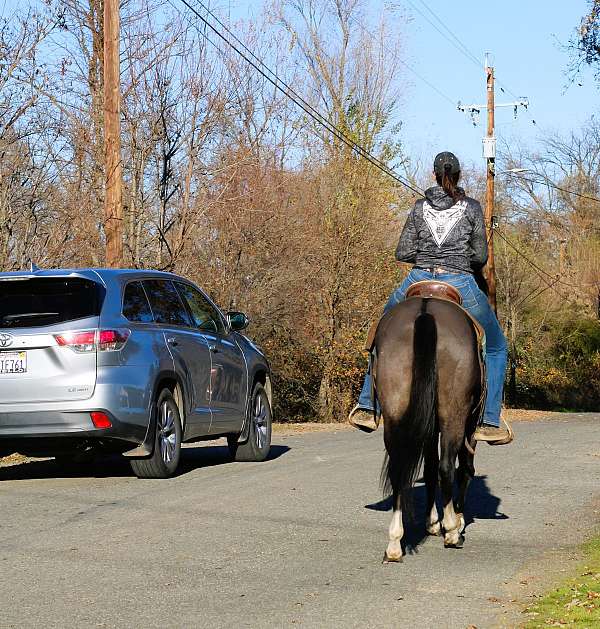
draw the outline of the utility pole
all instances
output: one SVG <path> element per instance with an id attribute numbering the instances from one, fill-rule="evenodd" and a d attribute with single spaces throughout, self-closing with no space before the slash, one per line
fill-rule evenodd
<path id="1" fill-rule="evenodd" d="M 493 233 L 495 219 L 494 215 L 495 153 L 495 106 L 494 83 L 494 69 L 488 65 L 488 58 L 486 54 L 486 64 L 487 108 L 487 140 L 490 145 L 489 150 L 484 151 L 486 159 L 486 202 L 484 215 L 488 245 L 488 259 L 486 267 L 486 278 L 489 290 L 488 297 L 490 304 L 495 312 L 497 312 L 496 293 L 496 286 Z"/>
<path id="2" fill-rule="evenodd" d="M 485 62 L 487 105 L 463 105 L 458 103 L 458 110 L 469 113 L 474 125 L 477 125 L 479 115 L 482 109 L 487 109 L 487 133 L 483 141 L 483 154 L 486 161 L 486 201 L 484 213 L 488 246 L 488 261 L 484 270 L 489 290 L 488 299 L 495 313 L 497 311 L 496 294 L 496 282 L 493 231 L 497 226 L 497 218 L 494 213 L 495 203 L 495 165 L 496 149 L 495 126 L 495 107 L 513 107 L 515 119 L 519 105 L 527 109 L 529 103 L 525 97 L 510 103 L 496 104 L 494 88 L 494 68 L 490 66 L 488 54 L 486 54 Z"/>
<path id="3" fill-rule="evenodd" d="M 122 177 L 120 115 L 120 76 L 119 47 L 120 29 L 119 0 L 104 0 L 104 62 L 104 75 L 103 79 L 104 95 L 104 132 L 105 178 L 104 226 L 106 242 L 106 266 L 111 267 L 119 267 L 123 265 L 122 205 Z"/>

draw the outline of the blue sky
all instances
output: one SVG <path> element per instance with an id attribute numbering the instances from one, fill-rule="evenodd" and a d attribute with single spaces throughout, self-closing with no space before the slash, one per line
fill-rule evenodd
<path id="1" fill-rule="evenodd" d="M 584 0 L 512 0 L 492 1 L 456 0 L 452 2 L 441 0 L 425 0 L 426 7 L 418 0 L 395 2 L 404 9 L 407 21 L 404 27 L 404 61 L 448 97 L 450 103 L 407 69 L 403 75 L 408 87 L 397 115 L 403 122 L 403 139 L 407 152 L 414 160 L 427 163 L 438 150 L 451 149 L 465 162 L 483 167 L 481 140 L 485 132 L 486 118 L 482 114 L 479 126 L 474 127 L 467 115 L 457 111 L 455 102 L 484 104 L 486 99 L 483 60 L 485 51 L 490 51 L 498 82 L 518 96 L 528 96 L 530 103 L 529 114 L 520 110 L 517 121 L 509 108 L 498 109 L 496 117 L 498 139 L 534 147 L 541 133 L 566 132 L 577 128 L 599 108 L 599 91 L 589 70 L 578 78 L 583 85 L 570 84 L 567 74 L 570 55 L 562 48 L 567 43 L 589 4 Z M 418 8 L 435 23 L 427 5 L 482 63 L 479 68 L 438 32 L 413 7 Z M 213 0 L 212 6 L 230 12 L 233 19 L 260 11 L 262 0 Z M 497 103 L 515 100 L 511 94 L 501 92 L 497 84 L 496 99 Z M 374 14 L 383 4 L 383 0 L 369 0 L 368 5 Z"/>

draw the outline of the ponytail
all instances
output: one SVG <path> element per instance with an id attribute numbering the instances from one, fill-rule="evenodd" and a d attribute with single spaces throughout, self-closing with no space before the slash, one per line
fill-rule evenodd
<path id="1" fill-rule="evenodd" d="M 447 195 L 451 197 L 455 202 L 464 197 L 464 191 L 457 185 L 460 178 L 460 171 L 453 173 L 451 171 L 451 165 L 447 163 L 444 166 L 444 170 L 442 176 L 436 175 L 437 183 L 443 188 Z"/>

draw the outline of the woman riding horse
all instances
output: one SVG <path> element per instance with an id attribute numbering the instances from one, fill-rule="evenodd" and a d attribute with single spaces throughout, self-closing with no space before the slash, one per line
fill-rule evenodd
<path id="1" fill-rule="evenodd" d="M 506 339 L 485 294 L 479 288 L 474 276 L 486 264 L 488 253 L 484 220 L 479 202 L 467 196 L 458 183 L 461 171 L 458 159 L 451 152 L 441 152 L 434 159 L 434 174 L 438 185 L 426 190 L 424 199 L 417 200 L 406 221 L 396 251 L 396 260 L 415 264 L 400 287 L 393 292 L 384 308 L 384 313 L 405 299 L 408 288 L 416 282 L 431 280 L 443 281 L 455 287 L 462 296 L 462 306 L 484 327 L 486 338 L 486 363 L 487 395 L 482 425 L 475 432 L 475 440 L 502 443 L 508 443 L 512 438 L 507 428 L 499 426 L 507 353 Z M 374 411 L 371 376 L 369 371 L 365 377 L 358 403 L 350 413 L 349 422 L 356 427 L 367 432 L 375 431 L 379 420 Z"/>

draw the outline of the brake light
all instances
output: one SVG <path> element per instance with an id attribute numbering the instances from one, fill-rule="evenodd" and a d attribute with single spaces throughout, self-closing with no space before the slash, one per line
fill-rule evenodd
<path id="1" fill-rule="evenodd" d="M 57 335 L 54 336 L 59 346 L 66 346 L 79 353 L 90 352 L 95 351 L 96 347 L 96 330 L 89 330 L 91 331 L 75 332 L 69 332 Z"/>
<path id="2" fill-rule="evenodd" d="M 113 329 L 111 330 L 100 330 L 98 336 L 98 349 L 101 351 L 118 351 L 122 349 L 128 339 L 131 330 L 125 329 Z"/>
<path id="3" fill-rule="evenodd" d="M 91 330 L 76 332 L 68 332 L 55 335 L 56 342 L 60 346 L 68 347 L 74 351 L 79 353 L 83 353 L 97 351 L 118 351 L 122 349 L 128 339 L 131 331 L 122 327 L 121 329 Z"/>
<path id="4" fill-rule="evenodd" d="M 101 429 L 110 428 L 112 425 L 109 416 L 102 412 L 91 412 L 90 416 L 95 427 L 96 428 Z"/>

